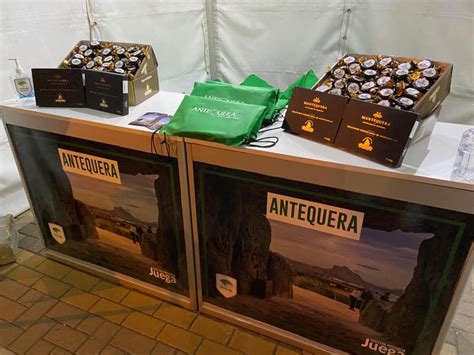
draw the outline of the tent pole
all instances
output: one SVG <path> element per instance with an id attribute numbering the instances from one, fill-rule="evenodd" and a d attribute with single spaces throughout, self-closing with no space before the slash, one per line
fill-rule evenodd
<path id="1" fill-rule="evenodd" d="M 217 79 L 217 27 L 215 21 L 215 17 L 217 13 L 216 8 L 216 4 L 215 0 L 204 0 L 206 8 L 207 39 L 208 52 L 209 70 L 210 78 L 213 80 Z"/>

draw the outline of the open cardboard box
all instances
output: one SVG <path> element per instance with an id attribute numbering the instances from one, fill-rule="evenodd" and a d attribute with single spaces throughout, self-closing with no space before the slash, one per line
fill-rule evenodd
<path id="1" fill-rule="evenodd" d="M 453 65 L 448 63 L 433 61 L 434 65 L 442 68 L 442 73 L 438 79 L 415 105 L 412 111 L 407 111 L 366 102 L 351 98 L 315 91 L 314 89 L 327 79 L 331 72 L 326 73 L 312 89 L 295 88 L 294 92 L 289 104 L 283 127 L 288 131 L 322 143 L 331 144 L 339 148 L 381 163 L 391 167 L 399 167 L 411 141 L 418 141 L 431 134 L 439 111 L 440 104 L 449 93 L 452 75 Z M 377 55 L 351 54 L 357 57 L 377 58 Z M 399 57 L 393 57 L 400 61 L 410 61 L 415 58 Z M 331 70 L 337 65 L 335 62 Z"/>
<path id="2" fill-rule="evenodd" d="M 144 48 L 145 56 L 133 79 L 128 81 L 128 97 L 129 105 L 133 106 L 137 105 L 158 92 L 159 90 L 158 69 L 158 62 L 152 47 L 146 44 L 100 41 L 127 48 L 133 46 L 138 46 Z M 83 44 L 89 44 L 90 40 L 80 40 L 71 50 L 58 67 L 62 67 L 63 63 L 69 59 L 74 53 L 74 48 L 75 48 Z M 110 75 L 108 74 L 116 75 L 116 74 L 105 72 L 99 72 L 105 75 Z"/>
<path id="3" fill-rule="evenodd" d="M 64 64 L 74 53 L 74 48 L 83 44 L 90 44 L 89 40 L 80 40 L 73 48 L 59 65 L 57 69 L 32 69 L 33 78 L 36 94 L 36 105 L 46 107 L 56 106 L 65 107 L 87 107 L 103 111 L 124 115 L 128 113 L 128 107 L 137 105 L 155 94 L 159 91 L 158 70 L 158 63 L 153 49 L 150 45 L 118 42 L 108 42 L 112 45 L 116 44 L 124 47 L 139 46 L 144 48 L 145 56 L 132 80 L 127 76 L 114 73 L 89 70 L 65 68 Z"/>

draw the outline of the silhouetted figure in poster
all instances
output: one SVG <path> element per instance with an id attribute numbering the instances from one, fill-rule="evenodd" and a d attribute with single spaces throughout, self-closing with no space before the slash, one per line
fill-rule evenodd
<path id="1" fill-rule="evenodd" d="M 373 293 L 369 290 L 364 290 L 362 293 L 361 297 L 362 301 L 360 309 L 361 312 L 365 307 L 369 301 L 373 299 Z"/>
<path id="2" fill-rule="evenodd" d="M 360 290 L 356 289 L 354 289 L 349 296 L 350 300 L 350 305 L 349 309 L 351 310 L 355 310 L 355 308 L 360 306 L 361 297 L 362 293 Z"/>
<path id="3" fill-rule="evenodd" d="M 130 233 L 132 237 L 133 244 L 138 244 L 136 243 L 140 240 L 138 240 L 138 236 L 137 232 L 133 231 L 130 232 Z"/>
<path id="4" fill-rule="evenodd" d="M 138 242 L 141 246 L 142 243 L 144 230 L 143 229 L 141 226 L 138 226 L 136 230 Z"/>

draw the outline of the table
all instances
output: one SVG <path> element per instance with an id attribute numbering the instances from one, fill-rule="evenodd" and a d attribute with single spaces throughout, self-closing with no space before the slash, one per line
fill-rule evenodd
<path id="1" fill-rule="evenodd" d="M 180 94 L 162 92 L 138 106 L 132 107 L 128 116 L 118 116 L 88 109 L 20 107 L 12 101 L 2 103 L 0 109 L 30 203 L 43 236 L 48 256 L 91 272 L 152 294 L 191 309 L 196 309 L 196 297 L 184 143 L 181 138 L 168 138 L 166 144 L 161 144 L 163 137 L 155 136 L 156 152 L 151 150 L 152 132 L 146 128 L 127 124 L 146 112 L 157 111 L 173 114 L 182 99 Z"/>
<path id="2" fill-rule="evenodd" d="M 437 122 L 432 136 L 410 147 L 403 165 L 397 169 L 391 169 L 326 145 L 320 144 L 277 130 L 267 131 L 264 136 L 279 136 L 279 143 L 272 148 L 232 147 L 185 138 L 190 187 L 199 305 L 201 311 L 320 354 L 349 352 L 360 354 L 387 353 L 402 354 L 439 352 L 461 293 L 473 264 L 474 185 L 452 180 L 451 172 L 459 139 L 468 126 Z"/>
<path id="3" fill-rule="evenodd" d="M 30 200 L 51 257 L 118 280 L 192 309 L 197 306 L 201 311 L 321 354 L 353 352 L 373 354 L 372 349 L 387 353 L 435 352 L 439 350 L 473 262 L 473 240 L 474 186 L 451 179 L 451 169 L 460 136 L 467 126 L 437 122 L 432 136 L 410 147 L 403 165 L 397 169 L 391 169 L 339 150 L 276 130 L 267 131 L 263 136 L 279 136 L 279 143 L 272 148 L 234 147 L 192 139 L 168 138 L 170 152 L 157 136 L 157 154 L 150 153 L 151 131 L 127 124 L 142 114 L 151 111 L 174 113 L 184 95 L 161 92 L 121 117 L 86 109 L 18 108 L 11 102 L 3 103 L 0 108 Z M 146 257 L 150 263 L 147 275 L 131 261 Z M 110 257 L 110 247 L 122 249 L 119 263 Z M 139 204 L 123 198 L 138 195 Z M 80 169 L 81 157 L 90 171 Z M 152 217 L 142 214 L 143 210 L 152 211 Z M 120 172 L 114 176 L 112 166 Z"/>

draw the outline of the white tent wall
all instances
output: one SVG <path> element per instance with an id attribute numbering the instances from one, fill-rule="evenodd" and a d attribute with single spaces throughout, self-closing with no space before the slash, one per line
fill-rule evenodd
<path id="1" fill-rule="evenodd" d="M 214 41 L 216 50 L 217 78 L 234 83 L 239 83 L 249 74 L 257 74 L 273 85 L 283 88 L 311 67 L 317 73 L 323 73 L 327 64 L 333 62 L 338 55 L 342 22 L 344 18 L 343 1 L 337 0 L 325 0 L 262 1 L 212 0 L 213 8 Z"/>
<path id="2" fill-rule="evenodd" d="M 239 84 L 249 73 L 255 73 L 277 87 L 284 88 L 310 67 L 320 76 L 324 73 L 328 64 L 332 64 L 342 53 L 377 53 L 419 57 L 454 63 L 454 71 L 451 94 L 445 102 L 440 120 L 453 122 L 474 124 L 474 94 L 473 81 L 474 45 L 473 36 L 474 0 L 294 0 L 290 1 L 280 0 L 253 1 L 249 0 L 209 0 L 212 4 L 213 39 L 215 48 L 216 76 L 223 80 Z"/>
<path id="3" fill-rule="evenodd" d="M 158 59 L 160 88 L 169 91 L 190 92 L 194 82 L 209 80 L 206 49 L 207 31 L 205 20 L 205 3 L 201 0 L 183 0 L 179 1 L 163 0 L 142 0 L 138 1 L 120 0 L 89 0 L 90 18 L 91 22 L 97 24 L 92 27 L 94 38 L 104 40 L 152 44 Z"/>
<path id="4" fill-rule="evenodd" d="M 2 124 L 0 124 L 0 216 L 7 214 L 17 215 L 29 208 L 27 198 L 20 179 L 19 175 L 11 149 L 6 139 L 6 133 Z"/>
<path id="5" fill-rule="evenodd" d="M 0 44 L 1 48 L 0 65 L 0 101 L 13 97 L 13 90 L 8 77 L 13 73 L 14 65 L 7 60 L 11 57 L 18 57 L 23 67 L 28 70 L 33 67 L 57 67 L 74 43 L 81 39 L 89 38 L 89 29 L 85 4 L 84 0 L 57 1 L 53 0 L 1 0 L 0 5 Z"/>
<path id="6" fill-rule="evenodd" d="M 13 97 L 13 91 L 9 77 L 13 71 L 14 67 L 7 59 L 11 57 L 18 57 L 26 70 L 32 67 L 54 67 L 58 65 L 75 41 L 89 37 L 89 29 L 84 1 L 80 0 L 61 1 L 45 0 L 32 1 L 24 0 L 2 0 L 0 4 L 0 46 L 1 50 L 0 63 L 0 101 Z M 11 213 L 15 215 L 28 208 L 28 204 L 13 157 L 10 147 L 7 142 L 3 124 L 0 133 L 0 215 Z"/>

